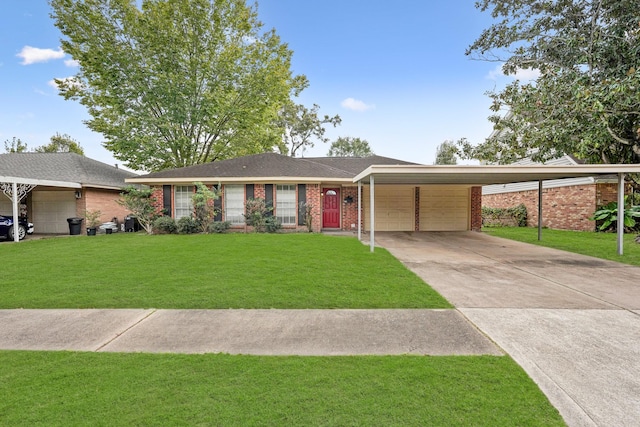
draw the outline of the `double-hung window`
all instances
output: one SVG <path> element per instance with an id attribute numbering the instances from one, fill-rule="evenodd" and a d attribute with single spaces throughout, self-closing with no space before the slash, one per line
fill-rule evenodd
<path id="1" fill-rule="evenodd" d="M 193 209 L 192 198 L 194 191 L 194 186 L 175 186 L 174 192 L 175 214 L 175 219 L 178 220 L 183 217 L 191 217 L 193 213 Z"/>
<path id="2" fill-rule="evenodd" d="M 276 185 L 276 205 L 275 209 L 276 217 L 282 225 L 295 225 L 296 221 L 296 193 L 295 195 L 296 185 Z"/>
<path id="3" fill-rule="evenodd" d="M 245 209 L 244 200 L 244 185 L 225 185 L 224 190 L 224 207 L 225 215 L 224 213 L 225 221 L 229 222 L 233 225 L 241 225 L 245 224 L 244 209 Z"/>

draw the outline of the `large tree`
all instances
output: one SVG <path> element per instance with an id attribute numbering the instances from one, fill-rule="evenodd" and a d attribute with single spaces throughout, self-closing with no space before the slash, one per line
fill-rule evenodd
<path id="1" fill-rule="evenodd" d="M 330 149 L 327 155 L 331 157 L 366 157 L 374 155 L 374 154 L 369 145 L 368 141 L 355 137 L 338 137 L 331 145 Z"/>
<path id="2" fill-rule="evenodd" d="M 637 0 L 481 0 L 476 5 L 483 11 L 489 11 L 496 20 L 468 49 L 467 54 L 484 59 L 504 61 L 503 72 L 513 74 L 522 69 L 539 70 L 540 75 L 535 82 L 514 81 L 503 90 L 490 93 L 495 131 L 485 142 L 475 146 L 463 142 L 463 150 L 467 157 L 504 163 L 530 155 L 539 162 L 564 154 L 572 154 L 592 163 L 640 163 L 640 21 Z"/>
<path id="3" fill-rule="evenodd" d="M 84 151 L 79 142 L 75 140 L 70 136 L 66 134 L 61 134 L 57 133 L 50 138 L 50 143 L 39 147 L 36 147 L 34 151 L 42 153 L 70 152 L 82 155 L 84 155 Z"/>
<path id="4" fill-rule="evenodd" d="M 308 108 L 301 104 L 297 104 L 292 100 L 286 104 L 280 112 L 279 121 L 279 126 L 284 130 L 280 147 L 280 153 L 294 157 L 299 154 L 303 154 L 307 148 L 313 147 L 316 141 L 325 143 L 330 140 L 324 136 L 326 130 L 324 126 L 329 123 L 335 127 L 341 123 L 341 119 L 338 115 L 331 117 L 325 114 L 321 119 L 318 115 L 320 107 L 315 103 L 312 108 Z"/>
<path id="5" fill-rule="evenodd" d="M 63 97 L 76 100 L 86 106 L 91 117 L 86 123 L 91 129 L 104 135 L 104 146 L 129 167 L 151 171 L 184 166 L 271 150 L 281 142 L 282 130 L 278 126 L 278 114 L 289 99 L 293 86 L 302 80 L 293 77 L 290 68 L 291 52 L 273 31 L 264 31 L 257 17 L 257 6 L 247 6 L 244 0 L 142 0 L 140 9 L 136 0 L 50 0 L 53 20 L 63 35 L 62 48 L 79 63 L 79 73 L 73 78 L 56 80 Z"/>
<path id="6" fill-rule="evenodd" d="M 13 137 L 12 140 L 5 140 L 4 143 L 5 151 L 8 153 L 17 153 L 26 152 L 28 147 L 26 143 L 25 142 L 24 144 L 20 138 Z"/>
<path id="7" fill-rule="evenodd" d="M 457 156 L 458 149 L 455 142 L 450 140 L 446 140 L 436 148 L 436 157 L 434 163 L 436 165 L 457 165 Z"/>

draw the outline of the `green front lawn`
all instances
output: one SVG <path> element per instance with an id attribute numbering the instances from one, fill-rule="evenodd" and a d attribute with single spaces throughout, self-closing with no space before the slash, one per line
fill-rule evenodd
<path id="1" fill-rule="evenodd" d="M 634 242 L 636 234 L 624 234 L 622 257 L 617 254 L 617 235 L 613 233 L 604 233 L 543 229 L 541 242 L 537 240 L 538 234 L 538 229 L 529 227 L 487 227 L 482 230 L 487 234 L 519 241 L 553 248 L 633 265 L 640 266 L 640 245 Z"/>
<path id="2" fill-rule="evenodd" d="M 355 238 L 308 234 L 153 235 L 118 233 L 112 235 L 63 237 L 13 243 L 0 243 L 0 256 L 5 260 L 0 271 L 0 308 L 180 308 L 184 309 L 269 308 L 451 308 L 445 300 L 385 250 L 378 247 L 373 254 Z"/>
<path id="3" fill-rule="evenodd" d="M 0 352 L 0 425 L 123 425 L 314 426 L 318 425 L 333 426 L 559 426 L 564 424 L 558 413 L 524 372 L 509 357 L 273 357 L 210 355 L 166 355 L 51 352 Z"/>

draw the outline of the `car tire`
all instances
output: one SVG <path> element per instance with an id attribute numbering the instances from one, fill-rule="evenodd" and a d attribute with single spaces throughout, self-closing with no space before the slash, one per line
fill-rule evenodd
<path id="1" fill-rule="evenodd" d="M 18 224 L 18 234 L 19 240 L 23 240 L 25 238 L 26 234 L 26 228 L 22 225 Z M 15 225 L 9 229 L 7 236 L 9 240 L 13 240 L 14 238 L 14 233 Z"/>

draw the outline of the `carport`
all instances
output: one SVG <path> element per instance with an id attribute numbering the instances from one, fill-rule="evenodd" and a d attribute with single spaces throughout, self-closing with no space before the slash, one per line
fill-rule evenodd
<path id="1" fill-rule="evenodd" d="M 12 202 L 12 213 L 14 220 L 14 228 L 18 217 L 18 204 L 31 190 L 37 186 L 61 187 L 66 188 L 81 188 L 80 183 L 34 179 L 5 176 L 0 176 L 0 189 Z M 14 232 L 14 241 L 18 243 L 19 239 L 18 233 Z"/>
<path id="2" fill-rule="evenodd" d="M 375 240 L 375 219 L 376 185 L 395 186 L 409 185 L 420 186 L 477 186 L 496 184 L 506 184 L 520 182 L 538 181 L 538 239 L 541 239 L 543 214 L 542 209 L 542 184 L 545 180 L 612 175 L 618 175 L 618 210 L 624 209 L 624 179 L 627 173 L 640 173 L 640 164 L 615 165 L 528 165 L 524 166 L 496 165 L 469 165 L 453 166 L 435 165 L 431 166 L 413 165 L 374 165 L 369 167 L 355 177 L 353 182 L 358 184 L 358 237 L 361 241 L 362 219 L 362 185 L 369 185 L 370 251 L 374 252 Z M 623 226 L 618 226 L 618 254 L 622 255 Z M 619 225 L 624 215 L 619 215 Z"/>

